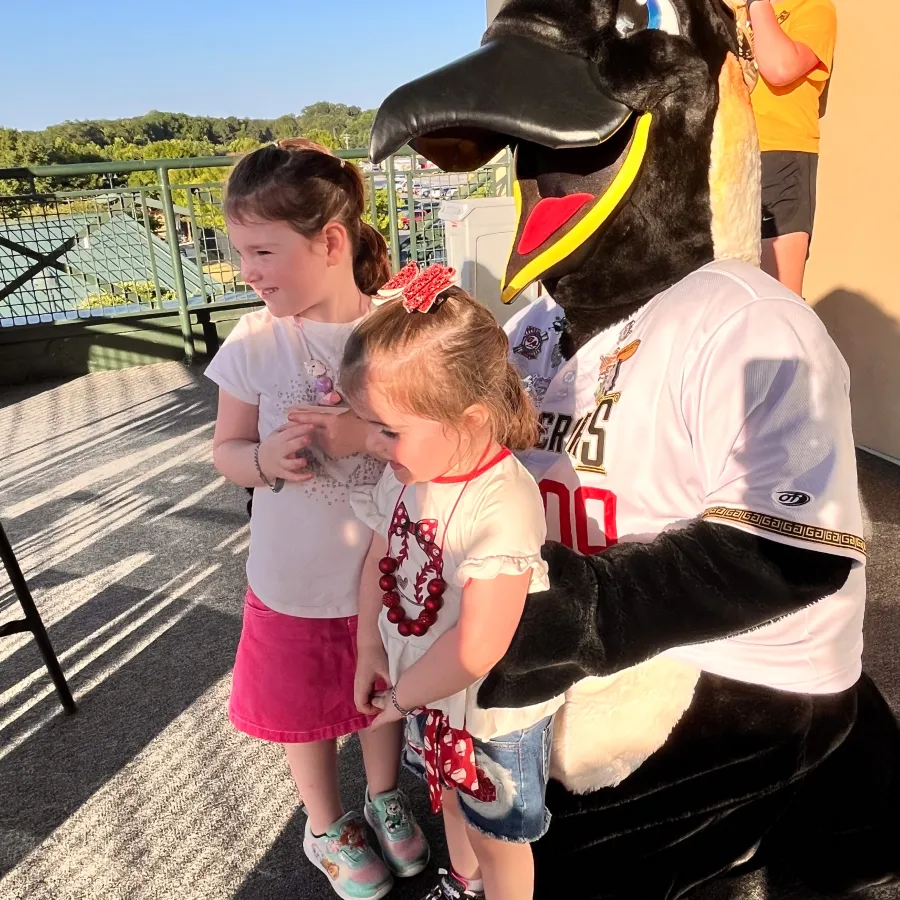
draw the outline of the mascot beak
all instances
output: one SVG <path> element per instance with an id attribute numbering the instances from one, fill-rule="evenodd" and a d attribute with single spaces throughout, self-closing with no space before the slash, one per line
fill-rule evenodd
<path id="1" fill-rule="evenodd" d="M 382 104 L 371 132 L 370 157 L 377 163 L 407 144 L 445 171 L 472 171 L 490 162 L 506 145 L 514 148 L 515 174 L 516 233 L 502 285 L 502 301 L 509 304 L 532 282 L 565 273 L 623 201 L 638 175 L 648 144 L 650 113 L 638 113 L 605 94 L 595 62 L 530 38 L 504 34 L 487 41 L 479 50 L 396 90 Z"/>
<path id="2" fill-rule="evenodd" d="M 488 163 L 506 146 L 520 141 L 533 142 L 552 149 L 593 147 L 613 135 L 628 119 L 631 110 L 605 95 L 598 84 L 596 66 L 588 60 L 526 38 L 498 37 L 472 53 L 393 92 L 381 106 L 371 134 L 370 157 L 377 163 L 409 143 L 415 150 L 446 171 L 472 171 Z"/>

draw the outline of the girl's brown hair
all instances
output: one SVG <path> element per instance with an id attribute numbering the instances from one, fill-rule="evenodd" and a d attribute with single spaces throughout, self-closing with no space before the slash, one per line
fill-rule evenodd
<path id="1" fill-rule="evenodd" d="M 353 249 L 353 268 L 356 284 L 363 293 L 373 295 L 390 277 L 390 263 L 385 240 L 378 231 L 361 219 L 365 206 L 365 189 L 361 174 L 354 165 L 338 158 L 325 148 L 306 139 L 290 139 L 265 146 L 243 157 L 234 168 L 228 180 L 224 207 L 226 217 L 242 223 L 254 219 L 285 222 L 304 237 L 313 238 L 331 221 L 341 222 L 349 234 Z"/>
<path id="2" fill-rule="evenodd" d="M 442 293 L 443 302 L 428 313 L 407 312 L 398 298 L 376 308 L 353 332 L 345 346 L 341 370 L 342 391 L 351 402 L 361 397 L 374 369 L 384 378 L 385 391 L 391 403 L 403 411 L 459 428 L 466 410 L 476 403 L 488 409 L 494 440 L 511 449 L 530 449 L 538 439 L 537 411 L 523 387 L 520 376 L 508 359 L 509 347 L 507 336 L 488 310 L 460 288 L 451 288 Z"/>

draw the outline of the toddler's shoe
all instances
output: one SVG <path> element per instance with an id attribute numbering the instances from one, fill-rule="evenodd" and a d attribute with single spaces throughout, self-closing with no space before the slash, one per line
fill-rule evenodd
<path id="1" fill-rule="evenodd" d="M 364 810 L 366 819 L 374 830 L 379 841 L 384 859 L 395 876 L 403 878 L 414 876 L 425 869 L 430 859 L 430 850 L 426 840 L 411 811 L 407 799 L 402 791 L 394 790 L 370 798 L 367 790 Z"/>
<path id="2" fill-rule="evenodd" d="M 369 843 L 364 824 L 357 813 L 349 812 L 327 829 L 324 835 L 320 837 L 313 835 L 307 818 L 303 845 L 306 855 L 314 865 L 328 876 L 333 890 L 344 900 L 379 900 L 387 895 L 393 887 L 392 875 L 380 857 L 374 852 Z"/>
<path id="3" fill-rule="evenodd" d="M 441 877 L 437 884 L 422 900 L 485 900 L 485 894 L 481 891 L 472 891 L 452 872 L 440 869 L 439 873 Z"/>

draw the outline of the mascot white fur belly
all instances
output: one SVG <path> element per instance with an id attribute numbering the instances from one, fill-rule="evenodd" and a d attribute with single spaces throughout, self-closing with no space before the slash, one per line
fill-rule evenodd
<path id="1" fill-rule="evenodd" d="M 550 774 L 573 793 L 588 793 L 603 787 L 615 786 L 631 774 L 665 742 L 672 730 L 690 705 L 700 673 L 698 669 L 661 655 L 644 663 L 608 677 L 584 679 L 567 692 L 565 705 L 556 713 Z"/>

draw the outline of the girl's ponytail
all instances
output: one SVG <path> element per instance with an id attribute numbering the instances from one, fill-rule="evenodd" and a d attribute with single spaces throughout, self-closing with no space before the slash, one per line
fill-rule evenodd
<path id="1" fill-rule="evenodd" d="M 255 217 L 273 221 L 284 221 L 307 238 L 315 237 L 330 221 L 338 221 L 346 228 L 354 248 L 353 271 L 357 287 L 371 296 L 390 278 L 390 265 L 386 242 L 376 229 L 362 221 L 365 205 L 365 184 L 359 170 L 351 163 L 337 157 L 327 149 L 307 139 L 298 138 L 279 141 L 261 148 L 244 157 L 234 168 L 228 182 L 225 201 L 225 216 L 240 221 Z"/>
<path id="2" fill-rule="evenodd" d="M 353 265 L 354 276 L 358 289 L 367 295 L 374 295 L 391 277 L 391 267 L 387 245 L 382 235 L 370 224 L 361 221 L 357 247 Z"/>
<path id="3" fill-rule="evenodd" d="M 372 226 L 362 220 L 362 215 L 365 208 L 365 186 L 363 178 L 357 167 L 342 160 L 339 164 L 349 200 L 349 208 L 356 227 L 351 233 L 355 242 L 355 251 L 353 265 L 354 276 L 358 289 L 369 296 L 373 295 L 391 278 L 391 266 L 386 242 L 381 234 Z"/>
<path id="4" fill-rule="evenodd" d="M 531 449 L 537 444 L 539 436 L 539 426 L 536 408 L 523 386 L 520 375 L 512 363 L 507 362 L 506 377 L 504 385 L 504 405 L 509 413 L 501 419 L 505 429 L 505 434 L 497 437 L 499 443 L 513 450 L 524 450 Z"/>

